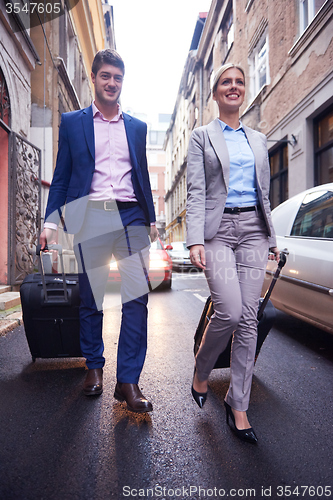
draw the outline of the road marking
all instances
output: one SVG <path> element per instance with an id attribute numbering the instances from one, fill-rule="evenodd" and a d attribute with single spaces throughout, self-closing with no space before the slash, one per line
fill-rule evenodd
<path id="1" fill-rule="evenodd" d="M 201 301 L 205 303 L 207 299 L 208 298 L 205 298 L 200 295 L 196 293 L 192 294 Z"/>
<path id="2" fill-rule="evenodd" d="M 173 273 L 173 279 L 177 280 L 178 279 L 183 279 L 188 280 L 186 279 L 192 280 L 205 278 L 205 277 L 204 273 L 188 273 L 184 274 L 178 273 Z"/>

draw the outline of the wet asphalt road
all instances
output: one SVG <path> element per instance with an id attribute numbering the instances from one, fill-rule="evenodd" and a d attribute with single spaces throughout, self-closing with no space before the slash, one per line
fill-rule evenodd
<path id="1" fill-rule="evenodd" d="M 61 360 L 38 360 L 33 365 L 22 326 L 0 339 L 0 500 L 100 500 L 134 498 L 186 499 L 215 498 L 333 498 L 332 406 L 333 337 L 279 313 L 275 326 L 264 344 L 255 369 L 249 417 L 260 441 L 257 446 L 239 441 L 226 425 L 223 399 L 228 385 L 229 369 L 214 370 L 211 376 L 207 403 L 201 411 L 192 399 L 190 389 L 193 370 L 193 336 L 208 292 L 204 276 L 175 275 L 172 291 L 155 291 L 150 295 L 148 352 L 140 383 L 143 392 L 153 402 L 154 412 L 146 415 L 133 414 L 113 398 L 116 353 L 120 319 L 119 294 L 108 293 L 105 320 L 105 352 L 107 361 L 104 372 L 104 393 L 99 398 L 87 398 L 81 393 L 85 372 L 83 359 Z"/>

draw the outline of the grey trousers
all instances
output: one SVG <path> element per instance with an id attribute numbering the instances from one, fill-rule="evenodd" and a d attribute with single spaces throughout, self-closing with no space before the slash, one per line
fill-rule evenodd
<path id="1" fill-rule="evenodd" d="M 205 272 L 215 311 L 204 333 L 203 339 L 196 357 L 196 369 L 199 380 L 207 380 L 220 353 L 225 349 L 231 336 L 233 335 L 230 372 L 230 384 L 225 400 L 234 409 L 244 411 L 248 409 L 252 381 L 257 335 L 257 311 L 268 255 L 268 239 L 266 226 L 261 211 L 257 210 L 238 214 L 224 214 L 218 232 L 212 240 L 205 241 L 206 267 Z"/>

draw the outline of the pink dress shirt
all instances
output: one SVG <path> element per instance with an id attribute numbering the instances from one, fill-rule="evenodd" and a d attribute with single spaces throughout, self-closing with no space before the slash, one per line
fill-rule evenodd
<path id="1" fill-rule="evenodd" d="M 124 123 L 120 106 L 118 106 L 118 114 L 110 121 L 104 118 L 93 101 L 92 105 L 94 126 L 95 148 L 95 167 L 89 195 L 89 200 L 102 200 L 137 201 L 135 195 L 131 178 L 131 172 L 132 168 Z"/>
<path id="2" fill-rule="evenodd" d="M 89 200 L 96 200 L 137 201 L 134 191 L 131 176 L 131 172 L 132 168 L 124 122 L 120 106 L 118 104 L 118 114 L 110 121 L 104 118 L 93 101 L 92 105 L 95 145 L 95 169 L 89 194 Z M 56 230 L 57 226 L 56 224 L 45 222 L 44 227 Z"/>

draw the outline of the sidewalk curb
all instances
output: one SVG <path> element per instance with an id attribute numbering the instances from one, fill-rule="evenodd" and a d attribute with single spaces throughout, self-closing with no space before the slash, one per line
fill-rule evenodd
<path id="1" fill-rule="evenodd" d="M 22 312 L 21 310 L 13 313 L 7 316 L 0 318 L 0 337 L 5 335 L 17 327 L 23 324 L 22 316 Z"/>

